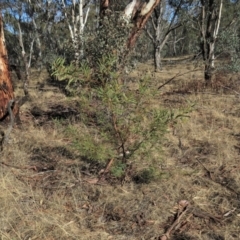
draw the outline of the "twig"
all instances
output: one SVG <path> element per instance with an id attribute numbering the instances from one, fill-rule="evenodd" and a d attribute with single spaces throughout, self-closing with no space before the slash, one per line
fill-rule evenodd
<path id="1" fill-rule="evenodd" d="M 226 89 L 230 90 L 234 92 L 238 95 L 240 95 L 240 93 L 237 91 L 231 88 L 224 86 L 221 84 L 222 87 Z"/>
<path id="2" fill-rule="evenodd" d="M 175 220 L 168 230 L 166 232 L 160 239 L 161 240 L 165 240 L 170 239 L 170 236 L 171 232 L 177 229 L 178 229 L 179 225 L 180 225 L 181 221 L 180 221 L 185 214 L 186 214 L 190 204 L 189 203 L 189 202 L 185 200 L 181 200 L 178 205 L 179 207 L 178 206 L 178 211 L 175 216 L 176 219 Z"/>
<path id="3" fill-rule="evenodd" d="M 183 73 L 179 73 L 177 74 L 173 77 L 168 80 L 157 88 L 159 90 L 163 87 L 168 84 L 172 81 L 177 77 L 179 77 L 189 73 L 198 71 L 201 69 L 196 69 L 194 70 L 188 71 Z"/>
<path id="4" fill-rule="evenodd" d="M 223 216 L 214 216 L 214 215 L 207 212 L 203 210 L 196 207 L 191 209 L 191 214 L 192 212 L 193 216 L 206 219 L 211 219 L 215 221 L 217 223 L 221 223 L 222 217 Z"/>
<path id="5" fill-rule="evenodd" d="M 211 171 L 209 171 L 201 161 L 197 158 L 195 158 L 199 164 L 203 167 L 206 172 L 209 179 L 213 180 L 211 175 Z"/>
<path id="6" fill-rule="evenodd" d="M 103 174 L 109 172 L 109 168 L 110 169 L 112 164 L 113 164 L 114 159 L 112 158 L 108 163 L 103 173 Z"/>
<path id="7" fill-rule="evenodd" d="M 50 91 L 59 92 L 60 91 L 59 88 L 53 88 L 55 87 L 52 88 L 40 87 L 36 85 L 37 86 L 28 86 L 27 89 L 35 89 L 43 91 Z M 23 85 L 22 87 L 18 87 L 21 89 L 24 89 Z"/>
<path id="8" fill-rule="evenodd" d="M 166 240 L 170 239 L 170 235 L 177 230 L 185 225 L 186 221 L 185 219 L 185 224 L 182 220 L 181 222 L 182 217 L 188 213 L 191 215 L 187 218 L 188 220 L 190 216 L 193 216 L 206 219 L 211 219 L 215 221 L 217 223 L 221 223 L 222 217 L 223 216 L 214 216 L 211 214 L 199 208 L 191 206 L 189 202 L 186 200 L 181 200 L 178 204 L 178 210 L 176 214 L 175 215 L 175 219 L 171 226 L 168 229 L 165 234 L 160 237 L 160 240 Z M 235 209 L 231 211 L 230 211 L 225 214 L 227 216 L 232 213 Z"/>
<path id="9" fill-rule="evenodd" d="M 120 147 L 118 147 L 122 149 L 123 159 L 124 160 L 126 160 L 126 155 L 125 144 L 126 140 L 123 139 L 122 135 L 120 130 L 118 129 L 116 116 L 113 113 L 112 117 L 112 121 L 114 128 L 116 134 L 119 139 L 120 139 L 121 143 Z"/>
<path id="10" fill-rule="evenodd" d="M 9 167 L 17 169 L 30 169 L 36 171 L 37 171 L 37 167 L 35 166 L 28 166 L 22 167 L 24 166 L 15 166 L 7 163 L 3 161 L 0 161 L 0 164 L 5 166 L 8 167 Z"/>
<path id="11" fill-rule="evenodd" d="M 230 191 L 238 196 L 240 195 L 240 193 L 236 190 L 234 188 L 230 187 L 227 185 L 222 184 L 222 183 L 215 180 L 212 175 L 211 171 L 208 170 L 200 160 L 196 158 L 197 162 L 203 167 L 207 174 L 207 178 L 217 184 L 221 186 Z"/>
<path id="12" fill-rule="evenodd" d="M 103 171 L 102 173 L 101 171 L 102 174 L 99 178 L 97 182 L 101 181 L 103 178 L 105 173 L 106 175 L 107 171 L 108 173 L 113 163 L 114 159 L 112 158 L 108 163 L 106 167 Z"/>

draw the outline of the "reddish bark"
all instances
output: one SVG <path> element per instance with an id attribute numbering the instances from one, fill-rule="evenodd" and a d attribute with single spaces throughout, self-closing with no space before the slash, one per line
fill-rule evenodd
<path id="1" fill-rule="evenodd" d="M 147 3 L 145 3 L 141 5 L 139 10 L 137 11 L 136 12 L 134 17 L 133 15 L 134 23 L 134 27 L 127 42 L 127 45 L 128 49 L 131 49 L 135 44 L 138 37 L 145 26 L 148 20 L 156 6 L 162 1 L 160 0 L 151 0 Z M 151 3 L 152 2 L 151 8 L 146 6 Z"/>
<path id="2" fill-rule="evenodd" d="M 108 8 L 109 6 L 109 0 L 101 0 L 100 7 L 100 9 Z"/>
<path id="3" fill-rule="evenodd" d="M 105 11 L 109 8 L 109 0 L 101 0 L 100 3 L 100 18 L 101 18 L 105 15 Z"/>
<path id="4" fill-rule="evenodd" d="M 6 116 L 8 112 L 7 108 L 9 101 L 14 99 L 14 96 L 13 87 L 9 71 L 8 62 L 7 52 L 5 44 L 5 40 L 4 35 L 2 18 L 0 14 L 0 120 L 1 120 Z"/>
<path id="5" fill-rule="evenodd" d="M 134 47 L 135 44 L 138 37 L 145 26 L 148 20 L 156 6 L 160 3 L 161 0 L 149 0 L 148 2 L 139 0 L 132 0 L 127 6 L 125 10 L 125 12 L 127 11 L 128 12 L 127 16 L 129 14 L 129 10 L 131 13 L 131 17 L 133 21 L 134 25 L 134 26 L 128 39 L 127 43 L 127 47 L 129 50 Z M 110 8 L 111 2 L 110 0 L 101 0 L 100 5 L 100 18 L 101 18 L 106 15 L 108 9 Z M 135 4 L 130 7 L 131 3 Z"/>

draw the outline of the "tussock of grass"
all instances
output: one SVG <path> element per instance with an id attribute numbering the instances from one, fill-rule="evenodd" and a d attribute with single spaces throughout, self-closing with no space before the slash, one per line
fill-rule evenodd
<path id="1" fill-rule="evenodd" d="M 0 239 L 94 239 L 120 239 L 158 239 L 172 223 L 176 205 L 179 200 L 186 199 L 190 204 L 201 212 L 208 213 L 213 216 L 221 216 L 229 211 L 234 210 L 229 216 L 223 217 L 221 224 L 211 219 L 198 217 L 190 214 L 186 215 L 185 226 L 174 233 L 173 239 L 239 239 L 240 233 L 240 206 L 239 202 L 240 184 L 239 164 L 240 140 L 239 99 L 231 92 L 218 92 L 208 89 L 186 94 L 178 91 L 191 85 L 187 84 L 203 73 L 197 71 L 194 76 L 190 73 L 176 80 L 159 91 L 158 99 L 151 104 L 173 108 L 185 108 L 190 103 L 195 103 L 193 111 L 189 113 L 190 117 L 169 126 L 164 145 L 161 150 L 155 149 L 151 160 L 147 162 L 139 162 L 141 155 L 132 160 L 133 168 L 129 174 L 131 178 L 125 181 L 124 186 L 110 179 L 97 185 L 89 183 L 97 177 L 99 171 L 103 166 L 83 158 L 81 152 L 72 150 L 72 139 L 66 132 L 67 126 L 74 126 L 76 133 L 83 134 L 87 132 L 94 132 L 94 125 L 86 126 L 73 118 L 53 119 L 47 118 L 44 114 L 40 116 L 33 116 L 30 111 L 36 106 L 45 113 L 50 110 L 52 106 L 57 104 L 66 107 L 76 107 L 75 100 L 66 98 L 62 93 L 42 92 L 35 89 L 30 89 L 32 100 L 25 105 L 21 112 L 22 125 L 15 128 L 11 135 L 11 143 L 7 145 L 1 153 L 0 176 Z M 180 71 L 186 71 L 186 67 L 180 64 L 170 72 L 165 70 L 161 73 L 156 73 L 153 86 L 160 85 Z M 154 176 L 154 181 L 134 181 L 133 173 L 140 178 L 147 180 Z M 49 86 L 43 77 L 32 81 L 33 86 L 38 80 Z M 155 172 L 145 170 L 153 164 Z M 138 76 L 136 72 L 130 77 Z"/>

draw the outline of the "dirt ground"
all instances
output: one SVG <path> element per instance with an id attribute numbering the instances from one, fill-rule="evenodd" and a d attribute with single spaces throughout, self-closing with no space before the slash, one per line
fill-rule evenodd
<path id="1" fill-rule="evenodd" d="M 43 239 L 50 240 L 60 239 L 103 240 L 162 240 L 166 239 L 179 240 L 225 240 L 240 239 L 240 116 L 240 75 L 217 74 L 211 88 L 205 88 L 202 78 L 203 74 L 201 67 L 189 62 L 183 62 L 176 65 L 166 62 L 162 72 L 154 73 L 151 65 L 142 64 L 129 75 L 129 79 L 138 78 L 140 74 L 150 73 L 152 77 L 152 87 L 159 87 L 158 101 L 160 105 L 170 109 L 178 109 L 193 103 L 193 109 L 187 118 L 169 127 L 163 147 L 156 155 L 154 160 L 160 173 L 159 178 L 149 183 L 141 183 L 130 177 L 120 182 L 110 178 L 102 181 L 96 181 L 99 172 L 104 166 L 82 159 L 78 152 L 70 151 L 71 139 L 65 136 L 63 129 L 68 124 L 79 125 L 78 116 L 82 114 L 74 98 L 67 97 L 62 89 L 52 84 L 46 72 L 32 72 L 29 90 L 31 98 L 20 110 L 21 124 L 16 126 L 11 134 L 10 141 L 0 154 L 0 237 L 4 240 L 20 239 L 25 240 Z M 22 96 L 21 83 L 15 80 L 16 96 Z M 128 84 L 134 89 L 134 80 Z M 167 85 L 161 86 L 175 76 Z"/>

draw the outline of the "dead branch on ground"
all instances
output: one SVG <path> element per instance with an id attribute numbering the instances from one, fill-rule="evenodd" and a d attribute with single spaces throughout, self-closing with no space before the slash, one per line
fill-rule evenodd
<path id="1" fill-rule="evenodd" d="M 167 230 L 159 239 L 160 240 L 166 240 L 171 239 L 171 235 L 175 233 L 178 230 L 182 230 L 187 223 L 189 223 L 189 219 L 191 216 L 205 219 L 210 220 L 212 220 L 216 223 L 221 223 L 222 220 L 224 215 L 222 216 L 214 216 L 214 215 L 203 210 L 197 207 L 191 206 L 189 202 L 186 200 L 180 200 L 178 204 L 176 213 L 174 216 L 174 220 L 170 227 Z M 182 218 L 187 215 L 187 218 Z M 229 211 L 229 214 L 233 213 Z"/>
<path id="2" fill-rule="evenodd" d="M 186 200 L 180 200 L 178 204 L 178 209 L 176 214 L 175 215 L 174 219 L 175 219 L 171 226 L 169 228 L 163 236 L 161 236 L 160 240 L 166 240 L 170 239 L 170 235 L 175 231 L 181 227 L 182 223 L 182 218 L 188 211 L 190 203 Z"/>
<path id="3" fill-rule="evenodd" d="M 188 72 L 180 73 L 180 72 L 171 78 L 169 79 L 164 83 L 157 88 L 159 90 L 174 80 L 178 77 L 183 76 L 186 74 L 193 72 L 199 71 L 201 69 L 193 69 L 195 70 L 186 71 Z"/>

